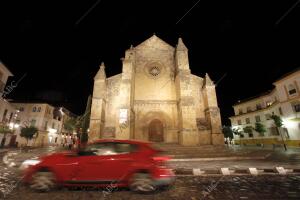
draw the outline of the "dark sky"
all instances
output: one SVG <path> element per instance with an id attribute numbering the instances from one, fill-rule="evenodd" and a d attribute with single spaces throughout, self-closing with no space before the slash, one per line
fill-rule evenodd
<path id="1" fill-rule="evenodd" d="M 51 103 L 64 105 L 76 114 L 80 114 L 84 111 L 87 98 L 92 92 L 93 78 L 97 71 L 101 62 L 105 62 L 108 76 L 122 72 L 120 58 L 124 56 L 124 52 L 131 44 L 135 46 L 154 34 L 175 47 L 179 35 L 189 49 L 191 73 L 202 76 L 208 71 L 214 81 L 218 81 L 223 75 L 227 74 L 217 86 L 218 99 L 221 110 L 223 121 L 228 124 L 227 117 L 233 114 L 232 105 L 240 99 L 247 98 L 272 88 L 272 82 L 283 74 L 300 66 L 299 48 L 300 34 L 299 24 L 300 20 L 300 5 L 292 6 L 298 1 L 294 0 L 276 1 L 229 1 L 204 0 L 176 1 L 167 0 L 137 1 L 126 1 L 102 0 L 96 4 L 97 0 L 71 1 L 66 0 L 54 1 L 16 1 L 12 0 L 5 3 L 1 0 L 1 47 L 0 59 L 15 75 L 10 81 L 17 80 L 26 74 L 24 78 L 8 97 L 19 100 L 45 100 Z"/>

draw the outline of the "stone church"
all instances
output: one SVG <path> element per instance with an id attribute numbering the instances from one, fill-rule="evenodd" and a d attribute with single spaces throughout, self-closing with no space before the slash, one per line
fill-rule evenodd
<path id="1" fill-rule="evenodd" d="M 224 138 L 221 132 L 221 125 L 220 112 L 218 107 L 214 83 L 207 73 L 204 78 L 192 74 L 190 70 L 188 55 L 188 50 L 180 37 L 176 47 L 171 46 L 155 35 L 140 44 L 125 51 L 125 58 L 122 58 L 122 73 L 110 77 L 106 77 L 104 62 L 101 64 L 98 72 L 94 78 L 94 84 L 91 113 L 89 139 L 91 141 L 101 138 L 133 139 L 165 143 L 176 143 L 187 146 L 204 145 L 211 144 L 216 145 L 220 145 L 224 144 Z"/>

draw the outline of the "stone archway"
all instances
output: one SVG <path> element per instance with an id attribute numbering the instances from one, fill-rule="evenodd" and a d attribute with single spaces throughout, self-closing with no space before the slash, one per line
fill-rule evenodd
<path id="1" fill-rule="evenodd" d="M 160 120 L 156 119 L 155 119 L 150 122 L 148 127 L 149 141 L 156 142 L 163 142 L 164 140 L 164 129 L 163 124 Z"/>

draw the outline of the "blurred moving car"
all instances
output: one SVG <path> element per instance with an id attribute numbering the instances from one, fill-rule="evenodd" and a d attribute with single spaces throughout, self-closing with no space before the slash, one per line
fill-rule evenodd
<path id="1" fill-rule="evenodd" d="M 151 192 L 163 186 L 169 186 L 174 182 L 175 176 L 172 169 L 167 166 L 167 162 L 170 158 L 167 156 L 161 155 L 161 151 L 153 147 L 150 142 L 146 142 L 127 140 L 98 140 L 85 146 L 85 148 L 79 150 L 66 152 L 56 153 L 42 157 L 37 160 L 25 160 L 21 166 L 24 171 L 24 181 L 29 184 L 32 189 L 39 191 L 48 191 L 58 186 L 94 186 L 101 187 L 113 184 L 116 187 L 129 187 L 132 191 L 141 192 Z"/>

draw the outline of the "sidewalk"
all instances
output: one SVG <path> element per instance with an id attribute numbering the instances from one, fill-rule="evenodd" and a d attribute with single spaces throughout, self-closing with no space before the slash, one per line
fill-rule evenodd
<path id="1" fill-rule="evenodd" d="M 254 148 L 242 148 L 223 146 L 215 146 L 209 145 L 203 146 L 189 147 L 181 146 L 177 144 L 155 144 L 155 146 L 162 150 L 167 154 L 171 156 L 173 161 L 202 161 L 225 160 L 251 160 L 264 159 L 271 155 L 274 151 L 270 149 Z"/>

